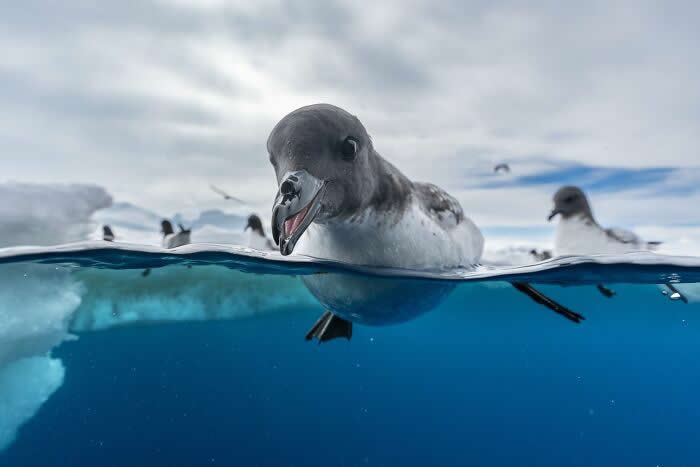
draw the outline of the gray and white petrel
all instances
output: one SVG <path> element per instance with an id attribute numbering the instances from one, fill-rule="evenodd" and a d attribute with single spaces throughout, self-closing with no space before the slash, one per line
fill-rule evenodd
<path id="1" fill-rule="evenodd" d="M 643 240 L 633 232 L 619 228 L 602 228 L 594 217 L 587 196 L 581 188 L 574 186 L 562 186 L 553 196 L 554 207 L 547 220 L 551 221 L 555 216 L 560 216 L 556 231 L 554 250 L 556 256 L 571 255 L 617 254 L 636 251 L 653 250 L 657 248 L 661 242 L 648 242 Z"/>
<path id="2" fill-rule="evenodd" d="M 275 170 L 278 187 L 272 215 L 273 237 L 283 255 L 294 253 L 354 264 L 397 268 L 428 269 L 475 266 L 479 261 L 483 250 L 483 237 L 479 229 L 464 213 L 458 201 L 436 185 L 412 181 L 376 152 L 371 138 L 358 118 L 338 107 L 326 103 L 299 108 L 286 116 L 273 128 L 267 142 L 269 158 Z M 405 281 L 390 281 L 333 273 L 303 276 L 304 282 L 315 297 L 328 309 L 307 335 L 307 340 L 315 337 L 322 341 L 338 337 L 351 338 L 352 322 L 380 325 L 409 319 L 432 308 L 444 298 L 453 286 L 416 281 L 407 286 Z M 551 300 L 527 284 L 514 282 L 515 288 L 538 302 L 578 323 L 583 317 Z"/>
<path id="3" fill-rule="evenodd" d="M 651 251 L 657 249 L 661 242 L 655 241 L 644 241 L 636 233 L 620 228 L 603 228 L 595 219 L 588 199 L 584 191 L 580 187 L 570 185 L 559 188 L 553 197 L 554 207 L 548 218 L 549 222 L 558 215 L 560 219 L 556 228 L 554 250 L 555 256 L 577 255 L 620 254 L 638 251 Z M 598 290 L 607 297 L 613 297 L 616 293 L 602 284 L 598 284 Z M 678 293 L 681 300 L 687 303 L 686 299 L 673 284 L 669 283 L 665 286 L 673 293 Z"/>

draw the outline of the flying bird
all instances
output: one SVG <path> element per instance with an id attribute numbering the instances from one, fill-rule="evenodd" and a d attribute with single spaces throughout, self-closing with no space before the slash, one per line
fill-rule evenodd
<path id="1" fill-rule="evenodd" d="M 227 193 L 221 189 L 211 184 L 210 183 L 210 187 L 213 191 L 221 196 L 226 200 L 232 200 L 239 203 L 243 204 L 247 204 L 242 200 Z"/>
<path id="2" fill-rule="evenodd" d="M 500 163 L 494 166 L 494 172 L 498 174 L 499 173 L 510 173 L 511 169 L 507 163 Z"/>

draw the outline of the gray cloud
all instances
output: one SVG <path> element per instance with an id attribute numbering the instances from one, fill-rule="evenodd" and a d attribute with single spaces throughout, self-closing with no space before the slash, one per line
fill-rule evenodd
<path id="1" fill-rule="evenodd" d="M 574 5 L 555 1 L 524 9 L 518 2 L 401 2 L 300 1 L 240 4 L 198 0 L 46 3 L 34 0 L 6 6 L 0 21 L 0 44 L 5 52 L 0 68 L 0 104 L 8 118 L 0 128 L 0 171 L 6 178 L 30 181 L 97 182 L 130 201 L 165 212 L 178 210 L 182 196 L 168 190 L 188 189 L 187 199 L 206 203 L 209 181 L 236 187 L 257 205 L 268 206 L 272 176 L 265 155 L 265 138 L 276 121 L 293 108 L 318 101 L 334 102 L 357 114 L 366 124 L 380 152 L 410 175 L 460 187 L 459 174 L 489 159 L 529 160 L 534 154 L 595 164 L 633 167 L 697 165 L 697 131 L 700 103 L 697 19 L 700 7 L 690 2 L 660 5 L 649 2 L 588 2 Z"/>

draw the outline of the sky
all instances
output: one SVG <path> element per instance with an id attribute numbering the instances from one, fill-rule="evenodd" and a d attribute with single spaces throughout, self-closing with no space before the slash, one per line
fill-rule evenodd
<path id="1" fill-rule="evenodd" d="M 165 214 L 225 206 L 209 188 L 212 183 L 249 202 L 250 208 L 269 214 L 275 190 L 273 171 L 267 160 L 265 141 L 275 123 L 294 108 L 318 102 L 335 103 L 359 117 L 371 134 L 377 151 L 412 178 L 437 183 L 455 195 L 478 224 L 490 228 L 544 229 L 554 190 L 563 183 L 581 184 L 591 193 L 594 211 L 603 223 L 638 228 L 652 234 L 670 226 L 697 235 L 700 157 L 697 140 L 700 117 L 698 2 L 593 1 L 589 2 L 385 1 L 287 1 L 152 0 L 97 3 L 90 1 L 47 2 L 31 0 L 6 5 L 0 18 L 0 104 L 3 108 L 0 127 L 0 181 L 93 183 L 104 187 L 118 201 L 127 201 Z M 500 178 L 492 173 L 493 164 L 504 161 L 511 163 L 512 174 Z"/>

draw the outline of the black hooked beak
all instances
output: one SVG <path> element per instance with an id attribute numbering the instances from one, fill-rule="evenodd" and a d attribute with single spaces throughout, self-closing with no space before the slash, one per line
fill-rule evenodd
<path id="1" fill-rule="evenodd" d="M 556 215 L 561 214 L 562 214 L 562 211 L 556 208 L 554 209 L 553 209 L 547 219 L 549 221 L 551 221 Z"/>
<path id="2" fill-rule="evenodd" d="M 326 186 L 325 182 L 316 178 L 303 169 L 299 171 L 289 172 L 283 177 L 273 206 L 272 221 L 272 232 L 275 243 L 279 244 L 281 254 L 286 256 L 292 252 L 298 240 L 319 212 L 325 191 Z"/>

